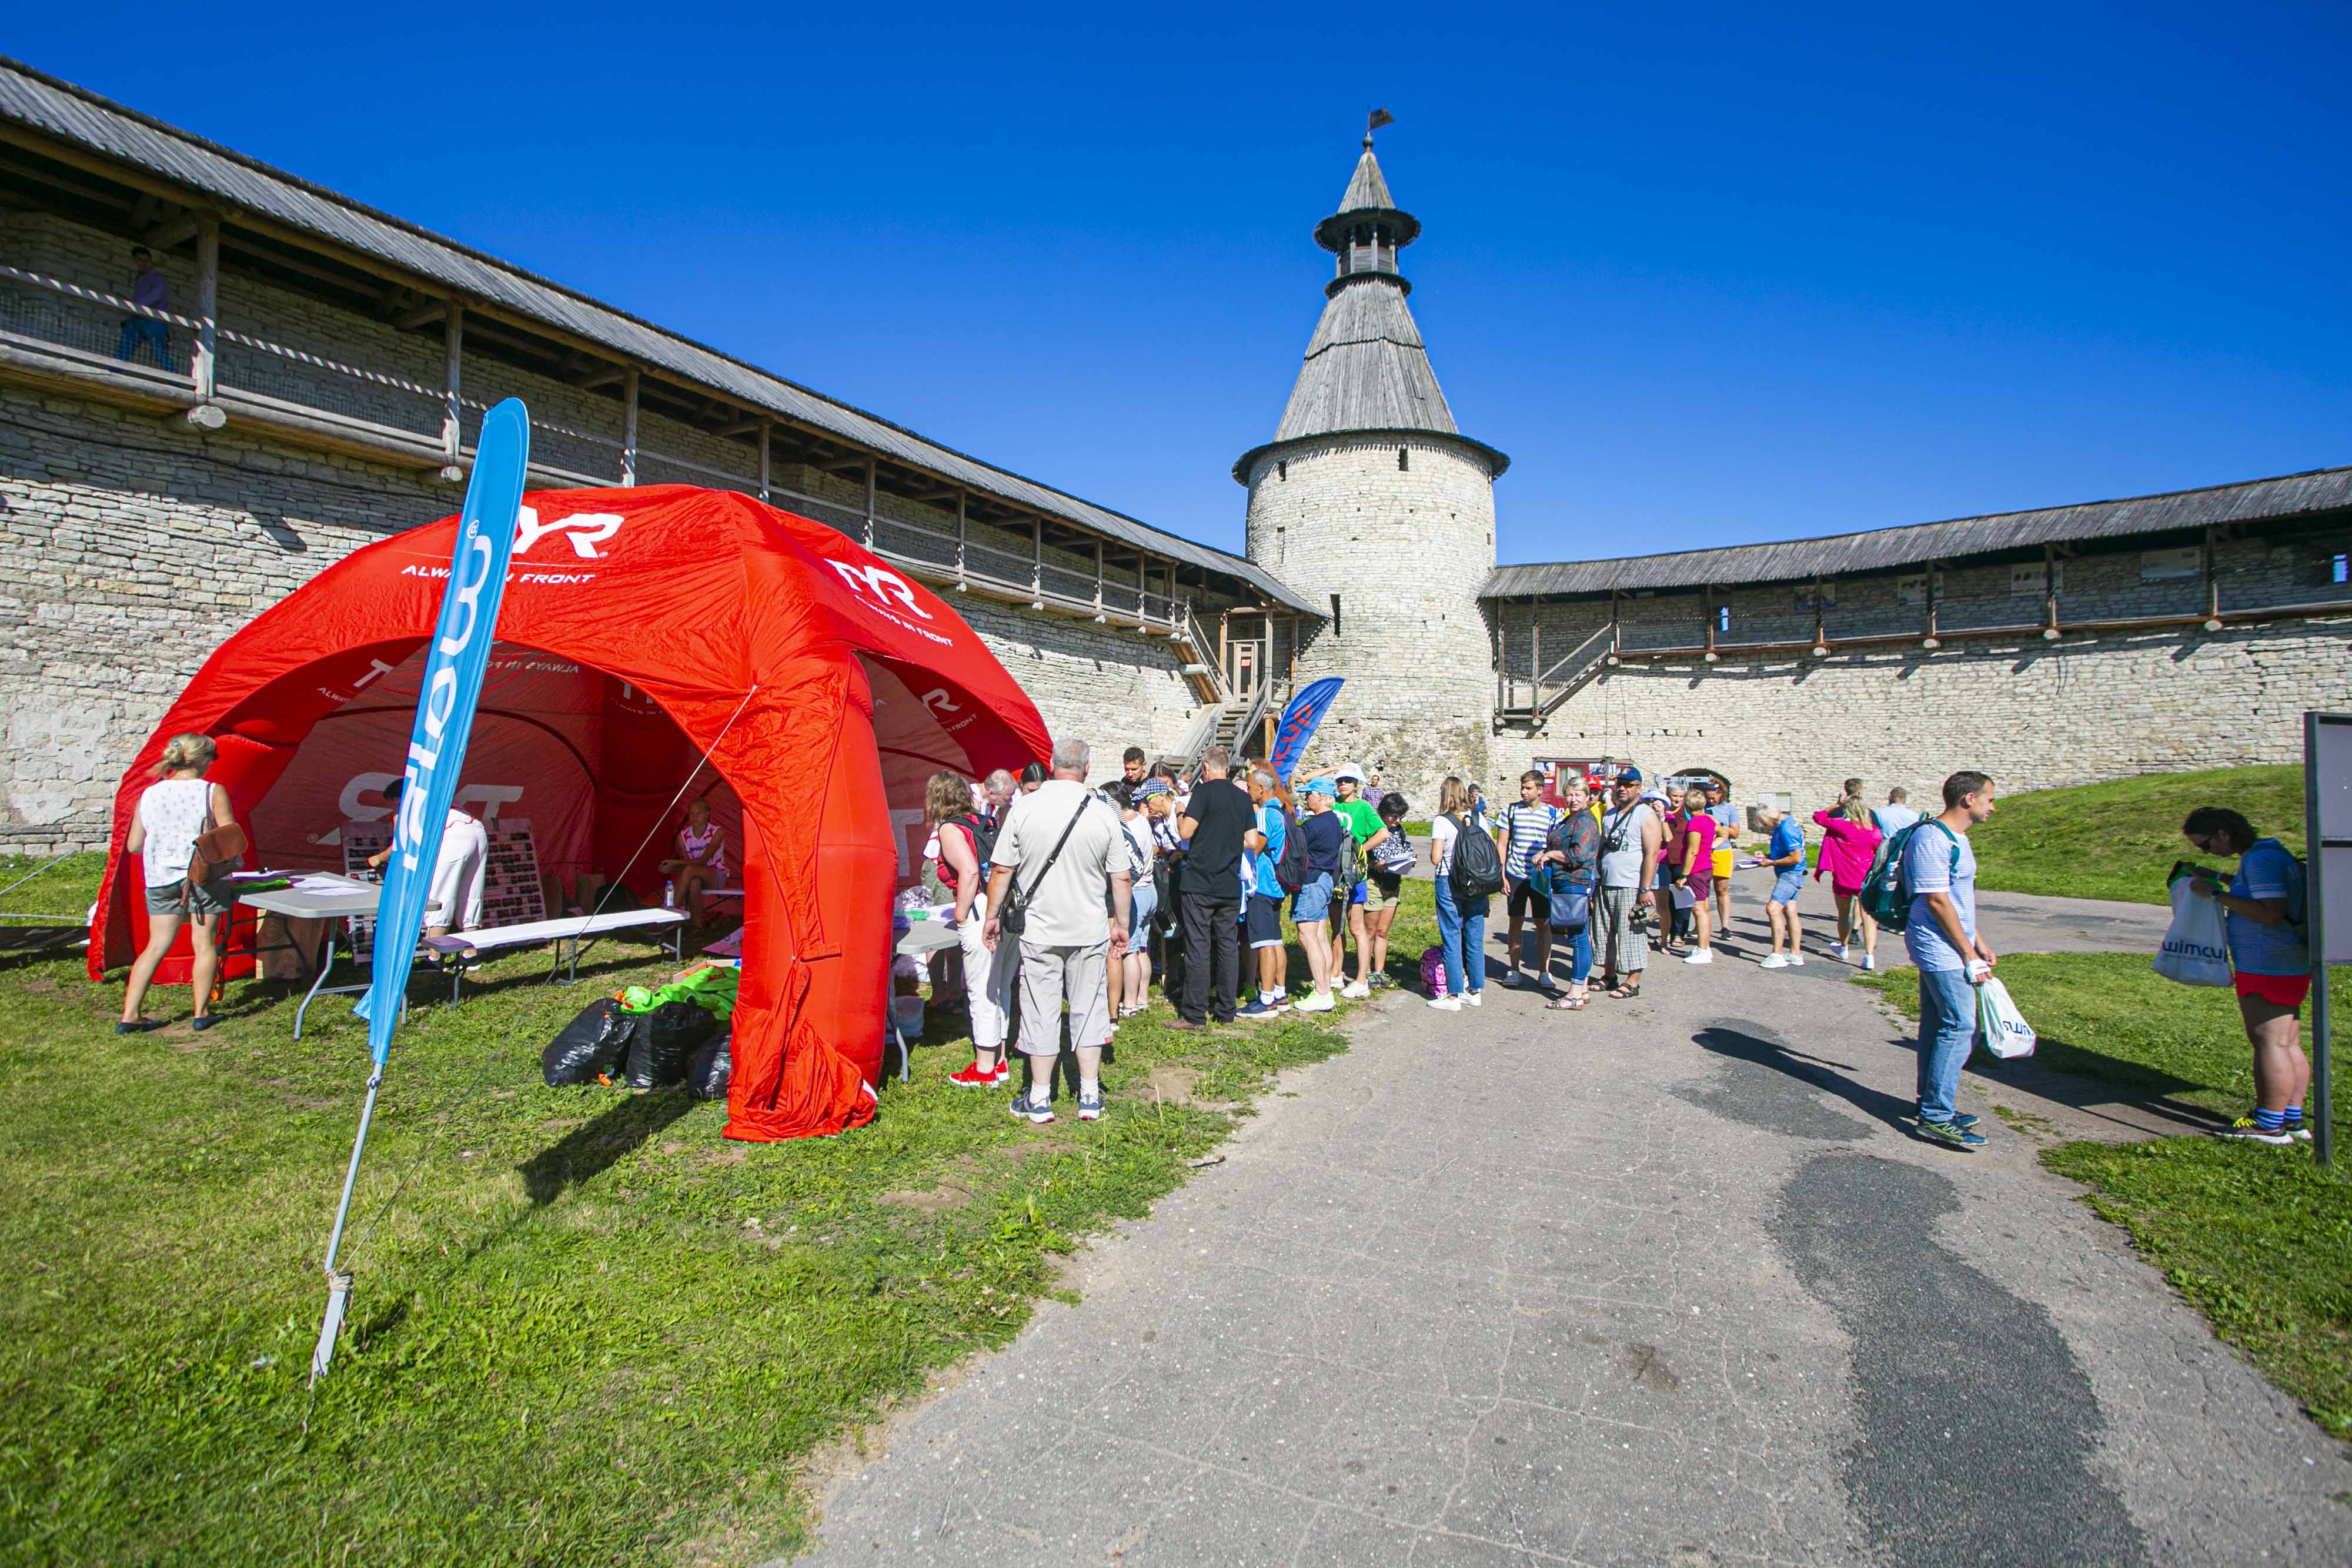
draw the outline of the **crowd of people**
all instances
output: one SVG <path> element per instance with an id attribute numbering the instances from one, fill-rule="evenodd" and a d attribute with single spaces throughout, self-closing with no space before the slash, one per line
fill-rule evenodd
<path id="1" fill-rule="evenodd" d="M 1723 779 L 1668 790 L 1625 766 L 1605 780 L 1605 800 L 1572 776 L 1547 800 L 1545 777 L 1530 770 L 1499 817 L 1458 777 L 1443 780 L 1424 849 L 1412 842 L 1406 798 L 1344 762 L 1297 785 L 1214 747 L 1185 772 L 1127 748 L 1118 779 L 1093 789 L 1086 742 L 1060 741 L 1047 765 L 974 781 L 943 771 L 927 780 L 925 872 L 954 929 L 975 1057 L 949 1080 L 967 1088 L 1011 1084 L 1014 1053 L 1030 1064 L 1010 1109 L 1033 1123 L 1054 1120 L 1055 1065 L 1067 1046 L 1075 1057 L 1076 1116 L 1103 1115 L 1100 1064 L 1118 1019 L 1142 1011 L 1156 976 L 1181 1030 L 1331 1009 L 1391 985 L 1389 943 L 1406 879 L 1428 866 L 1440 939 L 1421 965 L 1428 1007 L 1455 1012 L 1485 1002 L 1488 903 L 1505 897 L 1502 984 L 1541 989 L 1555 1010 L 1640 997 L 1654 950 L 1694 967 L 1717 962 L 1743 832 L 1762 836 L 1749 864 L 1770 876 L 1762 969 L 1806 964 L 1798 904 L 1806 874 L 1828 882 L 1837 916 L 1831 958 L 1874 969 L 1880 934 L 1872 909 L 1901 920 L 1905 953 L 1920 975 L 1916 1123 L 1921 1136 L 1966 1150 L 1984 1143 L 1955 1096 L 1979 1029 L 1975 996 L 1999 961 L 1977 924 L 1972 831 L 1995 814 L 1994 781 L 1974 769 L 1944 779 L 1937 815 L 1924 816 L 1898 786 L 1873 810 L 1856 778 L 1816 812 L 1818 854 L 1792 815 L 1767 804 L 1743 825 Z M 2235 991 L 2253 1058 L 2257 1104 L 2222 1134 L 2282 1146 L 2302 1139 L 2311 1065 L 2301 1041 L 2300 1012 L 2311 984 L 2303 862 L 2233 809 L 2200 807 L 2181 830 L 2198 852 L 2238 859 L 2235 874 L 2200 873 L 2189 885 L 2223 910 Z M 245 844 L 226 791 L 205 778 L 218 753 L 209 737 L 172 737 L 121 846 L 141 869 L 149 933 L 127 981 L 120 1030 L 158 1028 L 142 1010 L 152 979 L 185 924 L 191 934 L 195 1029 L 215 1022 L 227 894 L 194 873 L 209 853 L 231 862 Z M 690 805 L 661 869 L 698 925 L 730 874 L 728 841 L 699 800 Z M 445 918 L 479 900 L 478 887 L 445 886 L 436 868 Z M 1303 988 L 1291 970 L 1286 914 L 1306 964 Z M 479 854 L 457 831 L 457 872 Z"/>

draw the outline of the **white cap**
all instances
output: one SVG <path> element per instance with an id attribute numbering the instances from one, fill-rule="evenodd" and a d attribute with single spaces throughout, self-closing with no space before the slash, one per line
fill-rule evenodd
<path id="1" fill-rule="evenodd" d="M 1332 770 L 1330 776 L 1335 781 L 1339 780 L 1352 779 L 1361 784 L 1364 780 L 1365 776 L 1360 766 L 1351 762 L 1346 762 L 1339 765 Z"/>

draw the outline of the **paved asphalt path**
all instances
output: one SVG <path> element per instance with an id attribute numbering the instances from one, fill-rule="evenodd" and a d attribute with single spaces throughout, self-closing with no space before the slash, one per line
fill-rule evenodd
<path id="1" fill-rule="evenodd" d="M 1394 995 L 1357 1014 L 1350 1053 L 1296 1075 L 1230 1145 L 1230 1158 L 1084 1256 L 1076 1307 L 1048 1304 L 1015 1343 L 869 1441 L 870 1462 L 833 1489 L 815 1563 L 1717 1563 L 2133 1564 L 2352 1563 L 2351 1463 L 2035 1161 L 2036 1145 L 1989 1113 L 1994 1101 L 2074 1130 L 2088 1118 L 2161 1128 L 2169 1113 L 2087 1093 L 2045 1099 L 2028 1079 L 1969 1077 L 1962 1093 L 1992 1141 L 1973 1157 L 1919 1144 L 1897 1124 L 1914 1088 L 1910 1043 L 1840 966 L 1764 972 L 1748 961 L 1760 910 L 1741 901 L 1723 962 L 1657 968 L 1643 997 L 1559 1015 L 1495 984 L 1483 1009 L 1449 1016 Z M 1987 896 L 1989 930 L 2008 946 L 2139 946 L 2163 912 Z"/>

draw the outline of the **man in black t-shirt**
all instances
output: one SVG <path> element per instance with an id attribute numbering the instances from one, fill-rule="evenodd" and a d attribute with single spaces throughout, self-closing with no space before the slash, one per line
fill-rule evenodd
<path id="1" fill-rule="evenodd" d="M 1244 834 L 1254 828 L 1255 815 L 1248 795 L 1226 778 L 1230 758 L 1223 747 L 1212 747 L 1202 758 L 1199 777 L 1178 826 L 1189 843 L 1183 864 L 1180 897 L 1185 954 L 1184 980 L 1174 1027 L 1188 1030 L 1234 1021 L 1239 980 L 1240 868 Z"/>

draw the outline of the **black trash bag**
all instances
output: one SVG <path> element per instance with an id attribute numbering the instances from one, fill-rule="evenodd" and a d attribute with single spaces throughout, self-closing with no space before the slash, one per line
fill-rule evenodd
<path id="1" fill-rule="evenodd" d="M 717 1023 L 709 1010 L 689 1002 L 670 1001 L 633 1017 L 635 1026 L 627 1050 L 626 1078 L 629 1088 L 641 1090 L 672 1086 L 685 1080 L 692 1054 L 717 1031 Z"/>
<path id="2" fill-rule="evenodd" d="M 695 1052 L 688 1065 L 688 1082 L 691 1096 L 698 1101 L 725 1100 L 731 1075 L 731 1036 L 721 1034 L 709 1040 Z"/>
<path id="3" fill-rule="evenodd" d="M 574 1086 L 596 1082 L 600 1074 L 610 1074 L 620 1071 L 635 1032 L 635 1017 L 623 1011 L 617 999 L 607 998 L 588 1005 L 542 1051 L 543 1080 L 548 1086 Z"/>

